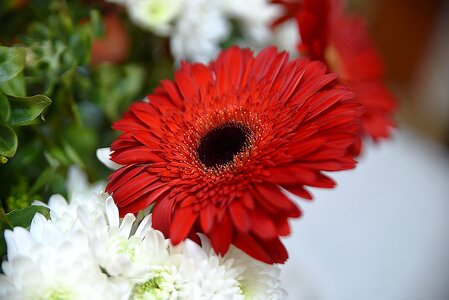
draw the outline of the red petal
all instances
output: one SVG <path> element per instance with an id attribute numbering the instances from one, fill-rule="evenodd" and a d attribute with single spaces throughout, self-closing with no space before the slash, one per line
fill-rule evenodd
<path id="1" fill-rule="evenodd" d="M 165 80 L 161 81 L 161 83 L 162 86 L 168 94 L 169 97 L 167 98 L 177 107 L 182 107 L 183 103 L 183 100 L 176 85 L 176 84 L 169 80 Z"/>
<path id="2" fill-rule="evenodd" d="M 288 186 L 283 186 L 283 188 L 296 195 L 307 200 L 312 200 L 313 198 L 312 194 L 303 187 L 304 186 L 298 185 L 290 186 L 286 185 Z"/>
<path id="3" fill-rule="evenodd" d="M 196 88 L 197 85 L 192 81 L 192 79 L 187 73 L 184 66 L 175 74 L 175 76 L 176 82 L 180 91 L 183 96 L 185 100 L 191 101 L 196 96 L 198 91 Z"/>
<path id="4" fill-rule="evenodd" d="M 300 217 L 301 213 L 297 206 L 274 185 L 266 183 L 267 184 L 261 184 L 257 186 L 255 190 L 259 196 L 259 199 L 268 205 L 276 209 L 274 213 L 279 212 L 276 210 L 280 210 L 288 213 L 289 217 Z"/>
<path id="5" fill-rule="evenodd" d="M 106 188 L 107 193 L 112 193 L 124 183 L 126 182 L 141 172 L 145 170 L 146 166 L 128 165 L 126 166 L 121 168 L 115 171 L 108 176 L 108 180 L 110 181 Z"/>
<path id="6" fill-rule="evenodd" d="M 162 232 L 167 239 L 170 235 L 170 225 L 172 222 L 172 212 L 174 203 L 174 199 L 169 197 L 165 197 L 156 203 L 153 209 L 152 214 L 152 224 L 153 228 Z"/>
<path id="7" fill-rule="evenodd" d="M 144 132 L 133 132 L 132 134 L 134 138 L 146 146 L 150 148 L 158 148 L 160 144 L 160 142 L 159 138 L 155 137 L 149 132 L 147 131 L 148 132 L 142 131 Z"/>
<path id="8" fill-rule="evenodd" d="M 154 191 L 148 196 L 147 201 L 148 205 L 150 205 L 156 201 L 162 201 L 165 196 L 169 193 L 172 188 L 168 183 L 164 183 L 164 185 L 161 184 L 160 187 L 158 185 L 158 189 Z"/>
<path id="9" fill-rule="evenodd" d="M 215 215 L 213 207 L 210 205 L 208 205 L 200 211 L 200 223 L 201 227 L 206 234 L 209 233 L 212 228 L 213 224 L 214 226 Z"/>
<path id="10" fill-rule="evenodd" d="M 300 140 L 297 140 L 293 143 L 292 144 L 289 149 L 289 154 L 292 156 L 297 158 L 310 154 L 319 148 L 326 142 L 327 142 L 327 137 L 315 137 L 317 138 L 305 139 L 304 141 Z"/>
<path id="11" fill-rule="evenodd" d="M 212 77 L 210 69 L 206 66 L 202 64 L 193 64 L 191 67 L 192 75 L 193 75 L 196 82 L 199 87 L 205 87 L 212 81 Z"/>
<path id="12" fill-rule="evenodd" d="M 282 219 L 276 222 L 277 234 L 280 236 L 288 236 L 290 233 L 290 226 L 288 222 L 287 218 L 280 218 Z"/>
<path id="13" fill-rule="evenodd" d="M 150 126 L 155 128 L 159 126 L 161 121 L 159 115 L 151 111 L 151 105 L 145 102 L 136 102 L 133 106 L 131 110 L 132 113 L 141 121 L 146 125 L 150 128 Z"/>
<path id="14" fill-rule="evenodd" d="M 270 239 L 276 238 L 277 236 L 277 230 L 275 226 L 270 217 L 265 214 L 259 210 L 256 210 L 251 213 L 251 230 L 260 238 L 265 240 Z"/>
<path id="15" fill-rule="evenodd" d="M 126 182 L 123 182 L 121 186 L 120 186 L 113 192 L 112 196 L 121 200 L 116 204 L 123 206 L 127 204 L 133 200 L 127 200 L 129 199 L 137 198 L 134 196 L 139 193 L 141 195 L 146 193 L 157 188 L 154 184 L 159 178 L 155 176 L 150 176 L 146 173 L 141 173 Z"/>
<path id="16" fill-rule="evenodd" d="M 281 241 L 277 238 L 278 239 L 267 240 L 265 241 L 257 239 L 249 235 L 239 232 L 234 240 L 234 245 L 241 250 L 256 259 L 269 264 L 279 263 L 283 263 L 288 259 L 288 254 L 286 250 Z"/>
<path id="17" fill-rule="evenodd" d="M 112 126 L 113 129 L 125 132 L 137 130 L 140 131 L 149 129 L 144 124 L 133 115 L 129 112 L 128 112 L 126 113 L 125 113 L 122 119 L 113 123 Z"/>
<path id="18" fill-rule="evenodd" d="M 243 194 L 242 198 L 242 202 L 247 208 L 251 210 L 254 209 L 255 205 L 254 197 L 253 196 L 250 192 L 247 192 Z"/>
<path id="19" fill-rule="evenodd" d="M 178 244 L 186 238 L 190 231 L 197 218 L 197 213 L 193 211 L 192 207 L 187 207 L 183 208 L 179 208 L 174 211 L 174 216 L 170 226 L 170 232 L 169 230 L 171 240 L 174 245 Z"/>
<path id="20" fill-rule="evenodd" d="M 120 151 L 114 152 L 111 155 L 111 157 L 116 163 L 124 165 L 129 164 L 141 163 L 158 162 L 163 161 L 160 157 L 154 150 L 149 148 L 145 146 L 138 146 L 140 147 L 135 147 Z"/>
<path id="21" fill-rule="evenodd" d="M 349 95 L 353 96 L 354 95 L 347 90 L 340 90 L 334 89 L 330 90 L 324 91 L 316 95 L 310 99 L 311 104 L 311 113 L 308 118 L 313 118 L 324 112 L 331 107 L 338 104 L 343 99 L 348 99 Z"/>
<path id="22" fill-rule="evenodd" d="M 239 232 L 236 236 L 233 241 L 235 246 L 240 249 L 247 254 L 256 259 L 266 263 L 271 264 L 275 263 L 273 259 L 271 258 L 270 254 L 266 252 L 264 248 L 252 237 L 248 234 L 243 233 Z"/>
<path id="23" fill-rule="evenodd" d="M 288 253 L 285 247 L 279 238 L 271 240 L 259 240 L 259 242 L 264 248 L 271 257 L 273 263 L 285 263 L 285 262 L 288 258 Z"/>
<path id="24" fill-rule="evenodd" d="M 229 211 L 231 218 L 232 221 L 236 227 L 237 230 L 241 231 L 246 232 L 249 230 L 251 222 L 250 221 L 249 215 L 246 206 L 245 208 L 241 201 L 235 201 L 229 206 Z"/>
<path id="25" fill-rule="evenodd" d="M 233 230 L 231 222 L 228 213 L 224 213 L 222 220 L 215 223 L 215 226 L 213 226 L 208 236 L 210 240 L 211 244 L 214 249 L 216 253 L 224 255 L 228 250 L 233 238 Z"/>
<path id="26" fill-rule="evenodd" d="M 286 184 L 299 183 L 305 183 L 314 182 L 316 179 L 316 172 L 314 172 L 309 169 L 303 168 L 297 165 L 286 165 L 285 167 L 281 167 L 270 169 L 270 175 L 271 173 L 270 181 L 280 185 Z"/>

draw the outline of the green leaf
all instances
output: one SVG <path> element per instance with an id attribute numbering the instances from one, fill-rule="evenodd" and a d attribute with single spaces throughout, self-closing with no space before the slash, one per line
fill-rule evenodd
<path id="1" fill-rule="evenodd" d="M 0 257 L 6 253 L 6 244 L 4 236 L 4 231 L 7 229 L 11 229 L 17 226 L 28 228 L 30 225 L 33 218 L 36 213 L 40 213 L 48 218 L 49 216 L 49 209 L 45 207 L 41 206 L 33 206 L 35 205 L 18 210 L 12 211 L 6 214 L 4 212 L 2 207 L 0 210 Z"/>
<path id="2" fill-rule="evenodd" d="M 13 78 L 19 74 L 24 69 L 25 65 L 25 61 L 26 53 L 24 48 L 12 47 L 4 47 L 0 46 L 0 82 L 5 82 Z"/>
<path id="3" fill-rule="evenodd" d="M 0 207 L 0 226 L 3 226 L 9 228 L 13 228 L 13 225 L 6 215 L 5 211 L 4 211 L 3 207 Z"/>
<path id="4" fill-rule="evenodd" d="M 22 97 L 26 96 L 26 92 L 24 76 L 22 72 L 20 74 L 5 82 L 0 83 L 0 92 L 3 92 L 4 94 L 18 97 Z"/>
<path id="5" fill-rule="evenodd" d="M 92 32 L 94 36 L 95 37 L 104 36 L 104 30 L 103 21 L 101 15 L 101 13 L 97 10 L 91 10 L 89 14 L 91 27 L 92 28 Z"/>
<path id="6" fill-rule="evenodd" d="M 54 158 L 60 164 L 64 166 L 68 166 L 72 163 L 65 153 L 61 148 L 57 147 L 52 147 L 54 148 L 50 148 L 49 155 L 49 157 Z"/>
<path id="7" fill-rule="evenodd" d="M 28 207 L 10 212 L 5 215 L 14 227 L 16 226 L 25 227 L 25 228 L 29 227 L 33 218 L 36 213 L 39 213 L 43 215 L 48 218 L 49 216 L 49 209 L 46 207 L 38 205 L 33 205 Z"/>
<path id="8" fill-rule="evenodd" d="M 36 95 L 29 97 L 20 97 L 8 96 L 11 106 L 11 111 L 10 124 L 18 126 L 23 125 L 28 125 L 33 124 L 33 120 L 40 116 L 44 109 L 51 104 L 52 101 L 46 96 L 42 95 Z"/>
<path id="9" fill-rule="evenodd" d="M 18 141 L 17 136 L 13 129 L 10 127 L 6 125 L 0 125 L 0 156 L 13 157 L 17 149 Z"/>
<path id="10" fill-rule="evenodd" d="M 51 182 L 54 177 L 55 170 L 53 168 L 49 167 L 43 171 L 33 185 L 29 190 L 29 194 L 33 195 L 34 194 L 35 194 L 41 189 L 45 187 L 45 185 L 46 185 Z"/>
<path id="11" fill-rule="evenodd" d="M 110 64 L 103 64 L 96 70 L 95 79 L 96 90 L 94 88 L 92 97 L 99 105 L 108 118 L 113 121 L 118 119 L 122 113 L 135 98 L 142 88 L 144 83 L 145 73 L 143 69 L 137 65 L 126 65 L 122 67 L 118 67 Z"/>
<path id="12" fill-rule="evenodd" d="M 10 114 L 11 112 L 9 102 L 7 98 L 4 94 L 0 93 L 0 124 L 5 124 L 9 122 Z"/>
<path id="13" fill-rule="evenodd" d="M 85 168 L 85 165 L 82 159 L 75 149 L 68 143 L 64 141 L 63 142 L 63 146 L 65 153 L 70 160 L 74 163 L 83 168 Z"/>

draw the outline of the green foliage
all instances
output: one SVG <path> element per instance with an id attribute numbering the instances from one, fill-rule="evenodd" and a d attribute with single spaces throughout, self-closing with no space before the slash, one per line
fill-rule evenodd
<path id="1" fill-rule="evenodd" d="M 110 120 L 115 120 L 119 119 L 122 113 L 129 105 L 135 95 L 139 93 L 143 84 L 144 74 L 144 70 L 137 65 L 130 64 L 119 67 L 109 64 L 103 64 L 95 70 L 93 78 L 96 88 L 91 90 L 92 94 L 91 95 L 92 100 L 96 102 Z"/>
<path id="2" fill-rule="evenodd" d="M 0 47 L 0 163 L 3 164 L 16 153 L 18 146 L 18 140 L 17 135 L 12 126 L 25 125 L 31 125 L 37 123 L 39 115 L 43 119 L 42 115 L 43 111 L 51 102 L 49 98 L 43 95 L 38 95 L 30 97 L 24 97 L 25 89 L 23 72 L 25 65 L 25 49 L 18 47 Z"/>
<path id="3" fill-rule="evenodd" d="M 0 47 L 0 83 L 8 81 L 15 77 L 20 73 L 21 73 L 24 68 L 25 64 L 25 49 L 16 47 L 12 48 L 6 47 Z"/>
<path id="4" fill-rule="evenodd" d="M 93 26 L 89 21 L 81 24 L 81 20 L 76 20 L 72 18 L 70 8 L 61 1 L 53 1 L 47 19 L 42 22 L 38 22 L 32 23 L 28 30 L 27 34 L 24 38 L 24 42 L 29 52 L 27 59 L 27 67 L 30 82 L 40 85 L 46 95 L 50 95 L 59 84 L 63 83 L 69 86 L 71 81 L 76 80 L 77 72 L 77 68 L 88 64 L 90 59 L 91 47 L 94 36 L 94 30 Z M 95 17 L 96 27 L 98 27 L 98 14 L 92 13 Z"/>
<path id="5" fill-rule="evenodd" d="M 108 146 L 117 135 L 110 127 L 112 122 L 120 118 L 132 101 L 143 98 L 162 79 L 171 78 L 173 71 L 173 61 L 169 53 L 167 39 L 153 36 L 128 22 L 125 14 L 120 14 L 102 1 L 66 0 L 29 0 L 27 5 L 19 7 L 0 4 L 0 24 L 8 24 L 0 32 L 0 117 L 0 201 L 6 212 L 29 206 L 33 199 L 47 200 L 54 193 L 67 194 L 65 185 L 67 170 L 74 163 L 84 170 L 91 181 L 104 180 L 110 171 L 99 163 L 95 155 L 97 148 Z M 94 65 L 91 61 L 93 44 L 98 37 L 108 35 L 102 18 L 111 11 L 121 18 L 131 43 L 127 56 L 118 63 L 98 63 Z"/>
<path id="6" fill-rule="evenodd" d="M 11 113 L 11 110 L 8 99 L 5 95 L 0 93 L 0 122 L 1 124 L 5 124 L 9 122 L 10 117 Z"/>
<path id="7" fill-rule="evenodd" d="M 10 210 L 15 210 L 25 208 L 31 205 L 34 200 L 41 199 L 39 195 L 34 194 L 32 189 L 27 181 L 25 175 L 19 179 L 18 184 L 13 187 L 10 194 L 6 200 L 6 202 Z"/>
<path id="8" fill-rule="evenodd" d="M 43 95 L 36 95 L 29 97 L 19 97 L 9 96 L 10 104 L 11 107 L 10 124 L 17 126 L 30 125 L 34 124 L 36 119 L 40 116 L 43 121 L 42 113 L 45 108 L 51 104 L 51 100 L 47 97 Z"/>
<path id="9" fill-rule="evenodd" d="M 13 96 L 22 97 L 26 96 L 25 80 L 24 77 L 23 73 L 19 73 L 18 75 L 14 77 L 7 81 L 0 83 L 0 93 Z"/>
<path id="10" fill-rule="evenodd" d="M 6 157 L 13 157 L 17 149 L 18 143 L 18 141 L 17 136 L 14 131 L 10 126 L 6 125 L 0 125 L 0 157 L 2 157 L 4 162 L 7 162 L 3 159 Z"/>
<path id="11" fill-rule="evenodd" d="M 110 128 L 111 122 L 119 119 L 131 102 L 143 96 L 149 89 L 148 85 L 153 85 L 172 72 L 173 61 L 165 56 L 166 41 L 151 36 L 128 24 L 130 35 L 140 46 L 132 49 L 126 63 L 119 64 L 105 63 L 91 66 L 92 44 L 96 38 L 105 34 L 102 17 L 103 13 L 101 5 L 96 7 L 86 5 L 84 0 L 30 0 L 27 6 L 16 6 L 10 1 L 0 4 L 0 24 L 8 24 L 0 32 L 0 179 L 0 256 L 6 253 L 4 230 L 17 226 L 28 227 L 35 213 L 41 213 L 48 217 L 48 208 L 30 205 L 35 200 L 47 201 L 50 195 L 58 193 L 67 196 L 66 183 L 67 169 L 74 164 L 82 168 L 92 181 L 106 178 L 108 170 L 97 161 L 95 154 L 97 148 L 109 145 L 116 135 Z M 153 51 L 163 56 L 147 56 Z M 146 77 L 150 69 L 153 76 Z"/>
<path id="12" fill-rule="evenodd" d="M 37 197 L 45 200 L 54 193 L 66 194 L 65 184 L 67 171 L 70 165 L 75 164 L 81 167 L 93 181 L 106 178 L 109 171 L 97 161 L 95 154 L 97 148 L 109 145 L 116 135 L 110 128 L 111 122 L 119 119 L 131 102 L 142 97 L 149 89 L 147 84 L 154 84 L 171 72 L 173 63 L 169 58 L 148 56 L 150 52 L 164 53 L 165 40 L 155 38 L 135 27 L 128 25 L 131 38 L 142 46 L 131 49 L 129 63 L 117 64 L 105 63 L 93 66 L 90 62 L 93 41 L 106 33 L 102 18 L 104 12 L 100 3 L 94 8 L 79 0 L 30 0 L 29 4 L 16 12 L 17 8 L 0 13 L 0 23 L 12 25 L 0 32 L 0 85 L 0 164 L 0 177 L 2 181 L 0 188 L 0 199 L 7 212 L 29 205 L 31 200 Z M 154 76 L 147 77 L 148 70 L 157 70 Z"/>
<path id="13" fill-rule="evenodd" d="M 110 129 L 111 122 L 119 119 L 133 100 L 143 98 L 162 79 L 171 78 L 173 71 L 173 61 L 169 53 L 167 38 L 156 37 L 126 21 L 125 14 L 120 14 L 103 1 L 67 0 L 28 0 L 27 5 L 18 5 L 16 0 L 1 0 L 0 5 L 0 24 L 8 24 L 0 30 L 0 250 L 0 256 L 6 252 L 4 230 L 16 226 L 29 227 L 33 216 L 38 212 L 48 217 L 48 208 L 30 205 L 35 200 L 47 201 L 50 196 L 57 193 L 67 196 L 66 185 L 68 167 L 76 164 L 86 172 L 91 181 L 104 180 L 110 171 L 99 163 L 95 155 L 97 148 L 108 146 L 118 134 Z M 102 17 L 112 12 L 122 21 L 131 44 L 126 57 L 117 62 L 91 62 L 93 44 L 96 39 L 107 36 L 108 32 Z"/>

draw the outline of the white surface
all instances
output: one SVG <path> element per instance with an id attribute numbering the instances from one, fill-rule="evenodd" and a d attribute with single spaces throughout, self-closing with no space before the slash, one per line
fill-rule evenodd
<path id="1" fill-rule="evenodd" d="M 303 200 L 298 201 L 305 215 L 299 220 L 292 222 L 293 235 L 285 241 L 291 258 L 283 267 L 282 279 L 291 299 L 328 300 L 449 300 L 449 153 L 442 148 L 409 132 L 403 130 L 396 133 L 393 139 L 378 146 L 374 145 L 368 147 L 356 170 L 331 174 L 338 184 L 337 190 L 314 190 L 315 200 L 310 203 Z"/>

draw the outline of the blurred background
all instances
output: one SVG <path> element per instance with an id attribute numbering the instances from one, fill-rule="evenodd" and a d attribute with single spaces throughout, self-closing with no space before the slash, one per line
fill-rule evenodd
<path id="1" fill-rule="evenodd" d="M 398 126 L 391 139 L 367 146 L 356 170 L 334 175 L 339 187 L 331 191 L 314 190 L 315 200 L 310 203 L 297 199 L 305 213 L 302 219 L 292 222 L 293 235 L 286 240 L 291 259 L 283 268 L 284 287 L 289 291 L 290 299 L 323 300 L 445 300 L 449 299 L 449 148 L 449 0 L 349 0 L 348 7 L 366 17 L 374 41 L 385 60 L 388 85 L 397 97 L 399 104 L 397 116 Z M 74 164 L 79 166 L 93 182 L 105 179 L 109 171 L 96 160 L 95 149 L 109 146 L 117 134 L 110 129 L 111 123 L 119 118 L 133 100 L 145 97 L 162 79 L 171 78 L 180 56 L 190 59 L 203 58 L 201 51 L 193 58 L 190 51 L 210 48 L 209 44 L 201 44 L 206 37 L 201 30 L 206 28 L 218 36 L 217 49 L 248 40 L 244 29 L 260 26 L 256 19 L 246 19 L 240 29 L 236 25 L 242 16 L 263 17 L 257 10 L 248 9 L 255 1 L 247 0 L 222 2 L 248 3 L 245 13 L 231 14 L 226 23 L 217 22 L 220 18 L 209 13 L 216 7 L 205 8 L 206 19 L 199 18 L 193 32 L 179 26 L 180 39 L 171 42 L 152 23 L 146 28 L 132 20 L 123 6 L 99 0 L 0 0 L 0 46 L 22 46 L 27 52 L 14 83 L 7 86 L 0 82 L 0 92 L 19 90 L 18 96 L 42 94 L 50 97 L 53 103 L 44 110 L 45 122 L 24 126 L 0 125 L 12 128 L 18 139 L 17 153 L 0 166 L 0 201 L 5 212 L 28 207 L 35 199 L 46 200 L 53 193 L 66 194 L 65 181 L 68 168 Z M 184 45 L 188 50 L 171 53 L 178 45 Z M 254 40 L 252 45 L 262 44 L 260 40 Z M 191 6 L 202 1 L 190 0 Z M 196 20 L 188 19 L 183 26 Z M 193 39 L 196 33 L 203 39 Z"/>
<path id="2" fill-rule="evenodd" d="M 449 145 L 449 6 L 449 2 L 442 0 L 421 1 L 417 0 L 358 0 L 351 3 L 355 8 L 367 17 L 373 37 L 385 61 L 387 68 L 387 78 L 399 99 L 401 104 L 398 118 L 418 131 L 443 144 Z"/>
<path id="3" fill-rule="evenodd" d="M 416 0 L 358 0 L 349 2 L 351 8 L 366 16 L 373 37 L 386 63 L 387 82 L 396 95 L 400 105 L 397 117 L 398 127 L 391 139 L 376 145 L 368 146 L 356 170 L 333 175 L 338 185 L 337 189 L 329 191 L 314 190 L 315 199 L 312 204 L 297 199 L 304 210 L 304 218 L 293 222 L 293 235 L 285 240 L 291 256 L 284 268 L 282 275 L 291 299 L 374 300 L 444 300 L 449 299 L 449 142 L 449 1 L 439 0 L 422 1 Z"/>

